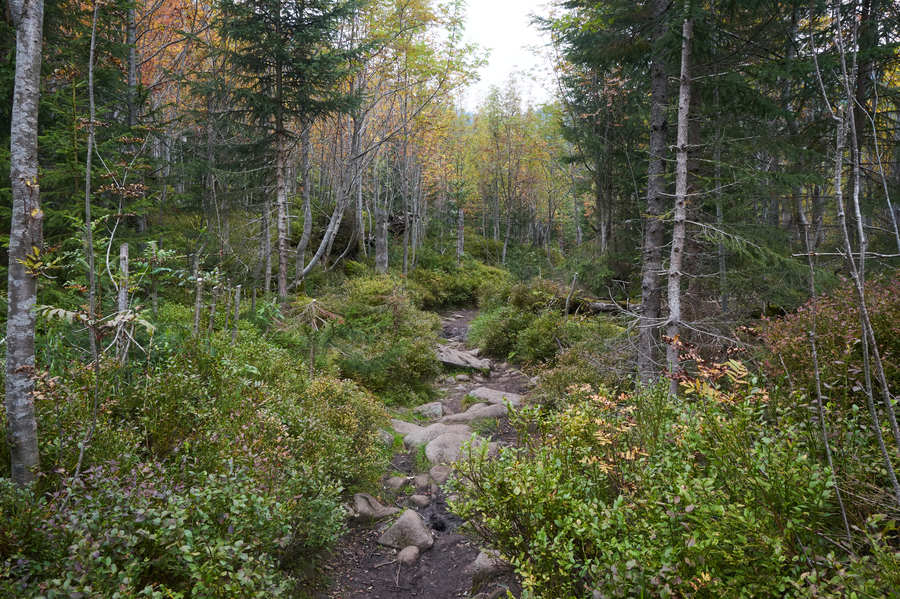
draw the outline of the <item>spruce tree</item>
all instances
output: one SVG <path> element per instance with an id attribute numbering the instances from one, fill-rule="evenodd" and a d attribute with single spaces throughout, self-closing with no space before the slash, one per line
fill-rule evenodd
<path id="1" fill-rule="evenodd" d="M 288 205 L 286 173 L 291 150 L 303 126 L 320 115 L 350 107 L 354 100 L 340 85 L 351 72 L 351 61 L 359 49 L 346 46 L 341 38 L 341 24 L 362 4 L 357 0 L 222 0 L 219 27 L 226 68 L 233 78 L 233 110 L 256 129 L 260 139 L 274 159 L 277 215 L 278 295 L 283 299 L 287 296 L 288 240 Z"/>

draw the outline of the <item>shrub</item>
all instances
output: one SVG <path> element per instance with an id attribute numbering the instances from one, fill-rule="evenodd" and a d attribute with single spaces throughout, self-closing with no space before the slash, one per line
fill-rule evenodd
<path id="1" fill-rule="evenodd" d="M 415 286 L 422 307 L 429 310 L 438 310 L 447 308 L 474 305 L 483 297 L 496 289 L 501 289 L 509 285 L 510 277 L 506 271 L 471 260 L 467 260 L 458 267 L 454 263 L 437 265 L 430 268 L 421 265 L 411 273 L 410 280 Z"/>
<path id="2" fill-rule="evenodd" d="M 471 322 L 468 335 L 469 341 L 478 347 L 487 355 L 504 360 L 512 355 L 516 345 L 516 337 L 520 331 L 525 329 L 535 317 L 531 314 L 523 312 L 510 306 L 482 312 Z"/>
<path id="3" fill-rule="evenodd" d="M 811 301 L 793 313 L 778 319 L 764 322 L 759 331 L 768 354 L 764 363 L 770 373 L 791 378 L 794 384 L 812 396 L 815 392 L 814 371 L 808 334 L 814 317 L 817 324 L 817 348 L 822 382 L 831 400 L 846 405 L 857 401 L 864 386 L 864 375 L 860 325 L 853 283 L 845 281 L 840 287 L 831 293 L 817 298 L 815 314 Z M 894 278 L 869 282 L 866 286 L 868 307 L 891 389 L 900 388 L 900 303 L 896 300 L 900 292 L 900 278 Z"/>
<path id="4" fill-rule="evenodd" d="M 876 555 L 891 565 L 897 563 L 896 549 L 882 541 L 872 544 L 872 558 L 859 560 L 836 554 L 828 538 L 840 535 L 831 478 L 815 447 L 806 444 L 808 421 L 800 412 L 773 410 L 765 394 L 739 366 L 732 366 L 728 382 L 699 381 L 687 400 L 669 399 L 664 385 L 614 400 L 590 387 L 571 387 L 564 409 L 532 408 L 515 420 L 522 446 L 503 448 L 496 460 L 476 451 L 458 466 L 460 503 L 455 508 L 484 540 L 514 564 L 525 585 L 535 595 L 565 599 L 598 595 L 604 597 L 767 597 L 846 596 L 853 591 L 884 597 L 893 592 L 892 575 L 878 571 Z"/>
<path id="5" fill-rule="evenodd" d="M 176 473 L 159 463 L 141 463 L 125 470 L 113 463 L 92 468 L 80 484 L 63 487 L 59 493 L 44 497 L 14 488 L 9 481 L 0 480 L 0 504 L 5 515 L 0 527 L 0 595 L 12 597 L 175 597 L 215 598 L 289 596 L 295 581 L 289 572 L 280 567 L 294 556 L 320 550 L 337 538 L 342 516 L 337 486 L 309 468 L 287 474 L 279 495 L 260 488 L 254 476 L 242 469 L 220 475 L 188 470 Z"/>
<path id="6" fill-rule="evenodd" d="M 325 299 L 343 318 L 343 323 L 333 326 L 331 343 L 341 349 L 333 357 L 342 374 L 391 401 L 407 402 L 414 396 L 427 394 L 430 388 L 429 383 L 441 371 L 434 351 L 439 323 L 437 317 L 421 311 L 416 306 L 413 295 L 404 289 L 398 280 L 388 275 L 350 279 L 344 284 L 342 296 Z"/>

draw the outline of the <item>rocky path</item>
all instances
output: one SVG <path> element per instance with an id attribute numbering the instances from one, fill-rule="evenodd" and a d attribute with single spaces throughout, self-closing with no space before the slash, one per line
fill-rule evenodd
<path id="1" fill-rule="evenodd" d="M 468 325 L 477 313 L 470 311 L 448 313 L 442 319 L 444 340 L 437 354 L 450 373 L 438 382 L 439 400 L 419 407 L 392 420 L 393 434 L 403 437 L 403 450 L 394 455 L 390 472 L 385 473 L 381 497 L 364 494 L 353 496 L 354 515 L 348 532 L 325 568 L 334 585 L 320 598 L 363 599 L 401 599 L 416 598 L 443 599 L 473 597 L 485 599 L 506 595 L 506 588 L 518 589 L 504 566 L 459 532 L 463 522 L 450 511 L 444 486 L 451 473 L 450 465 L 459 457 L 461 447 L 475 437 L 475 444 L 487 444 L 490 453 L 509 440 L 507 403 L 514 409 L 520 406 L 531 383 L 529 378 L 507 364 L 493 364 L 465 347 Z"/>

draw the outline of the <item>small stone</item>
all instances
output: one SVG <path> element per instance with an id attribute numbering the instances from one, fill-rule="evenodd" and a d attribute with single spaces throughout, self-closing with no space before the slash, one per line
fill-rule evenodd
<path id="1" fill-rule="evenodd" d="M 378 541 L 379 544 L 399 549 L 412 545 L 422 549 L 430 548 L 434 542 L 433 538 L 421 517 L 413 510 L 407 508 L 393 525 L 384 532 Z"/>
<path id="2" fill-rule="evenodd" d="M 443 405 L 438 401 L 424 404 L 415 408 L 413 411 L 418 414 L 426 418 L 431 419 L 440 418 L 443 414 Z"/>
<path id="3" fill-rule="evenodd" d="M 354 495 L 354 508 L 360 518 L 372 520 L 378 520 L 388 516 L 393 515 L 399 512 L 399 508 L 383 506 L 376 498 L 368 494 L 361 493 Z"/>
<path id="4" fill-rule="evenodd" d="M 416 489 L 418 493 L 422 493 L 427 492 L 430 490 L 432 482 L 429 474 L 420 474 L 414 477 L 414 484 Z"/>
<path id="5" fill-rule="evenodd" d="M 432 467 L 429 472 L 432 479 L 439 485 L 443 485 L 449 478 L 452 472 L 451 468 L 449 466 L 440 464 Z"/>
<path id="6" fill-rule="evenodd" d="M 394 476 L 387 479 L 384 484 L 385 487 L 393 491 L 398 491 L 409 483 L 409 479 L 405 477 L 398 476 Z"/>
<path id="7" fill-rule="evenodd" d="M 470 376 L 466 374 L 460 374 L 455 377 L 456 382 L 467 382 L 471 380 Z"/>
<path id="8" fill-rule="evenodd" d="M 414 506 L 418 508 L 423 508 L 428 507 L 431 503 L 431 498 L 427 495 L 421 494 L 417 494 L 409 497 L 409 503 Z"/>
<path id="9" fill-rule="evenodd" d="M 407 546 L 398 553 L 397 559 L 401 564 L 409 566 L 415 564 L 419 557 L 420 551 L 418 547 L 414 546 Z"/>
<path id="10" fill-rule="evenodd" d="M 389 447 L 393 446 L 394 440 L 394 436 L 391 432 L 384 430 L 378 430 L 378 436 L 379 440 L 384 446 Z"/>
<path id="11" fill-rule="evenodd" d="M 510 565 L 504 561 L 500 559 L 496 552 L 491 552 L 481 551 L 474 561 L 468 568 L 473 580 L 473 589 L 477 590 L 480 587 L 510 570 Z"/>

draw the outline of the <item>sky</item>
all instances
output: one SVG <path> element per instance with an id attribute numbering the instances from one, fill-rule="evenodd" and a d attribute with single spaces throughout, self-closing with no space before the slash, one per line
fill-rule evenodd
<path id="1" fill-rule="evenodd" d="M 488 62 L 480 71 L 481 81 L 471 87 L 463 96 L 464 107 L 468 110 L 474 110 L 485 97 L 492 85 L 503 87 L 512 75 L 516 74 L 522 96 L 526 102 L 538 104 L 552 99 L 554 86 L 551 70 L 551 61 L 547 55 L 546 36 L 531 23 L 531 14 L 546 14 L 548 0 L 468 0 L 466 28 L 466 39 L 490 51 Z"/>

